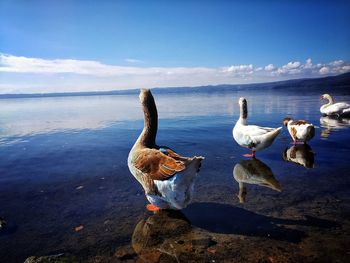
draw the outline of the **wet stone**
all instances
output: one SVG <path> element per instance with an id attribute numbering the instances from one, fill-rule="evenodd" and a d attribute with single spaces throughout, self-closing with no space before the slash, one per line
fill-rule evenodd
<path id="1" fill-rule="evenodd" d="M 133 259 L 137 256 L 135 252 L 130 248 L 123 248 L 125 247 L 117 249 L 115 253 L 114 252 L 114 256 L 120 260 L 125 261 Z"/>
<path id="2" fill-rule="evenodd" d="M 183 240 L 179 240 L 180 241 L 176 241 L 178 242 L 176 243 L 181 245 L 185 243 Z"/>
<path id="3" fill-rule="evenodd" d="M 78 263 L 78 259 L 77 261 L 72 255 L 67 255 L 62 253 L 60 254 L 44 256 L 32 256 L 27 258 L 24 263 Z"/>
<path id="4" fill-rule="evenodd" d="M 198 246 L 202 247 L 207 248 L 209 247 L 217 244 L 217 242 L 216 242 L 210 238 L 202 238 L 204 239 L 200 239 L 192 240 L 192 245 L 194 246 Z"/>

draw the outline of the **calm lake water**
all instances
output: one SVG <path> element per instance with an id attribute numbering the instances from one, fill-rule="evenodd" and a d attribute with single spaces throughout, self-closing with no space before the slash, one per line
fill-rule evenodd
<path id="1" fill-rule="evenodd" d="M 164 211 L 155 215 L 145 210 L 146 200 L 142 188 L 129 172 L 127 165 L 128 153 L 143 127 L 143 116 L 137 95 L 11 99 L 0 99 L 0 215 L 7 223 L 0 231 L 0 262 L 22 262 L 29 256 L 59 255 L 86 262 L 230 262 L 346 262 L 350 254 L 350 152 L 349 135 L 350 119 L 337 120 L 329 118 L 322 118 L 319 112 L 321 94 L 300 94 L 273 92 L 240 91 L 234 92 L 154 94 L 160 117 L 157 143 L 171 147 L 184 156 L 202 155 L 206 157 L 196 182 L 193 203 L 181 212 Z M 290 136 L 285 128 L 271 147 L 257 154 L 257 160 L 251 160 L 242 156 L 247 150 L 237 145 L 232 136 L 232 129 L 239 115 L 238 100 L 242 96 L 247 97 L 250 123 L 272 127 L 282 126 L 282 119 L 287 116 L 308 120 L 317 126 L 315 138 L 308 145 L 292 148 Z M 234 168 L 240 167 L 246 172 L 243 178 L 234 177 Z M 350 95 L 335 94 L 335 100 L 350 101 Z M 254 174 L 254 169 L 260 171 L 259 175 Z"/>

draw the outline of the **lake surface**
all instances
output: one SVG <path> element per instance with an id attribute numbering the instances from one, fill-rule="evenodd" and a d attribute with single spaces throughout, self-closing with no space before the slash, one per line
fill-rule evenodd
<path id="1" fill-rule="evenodd" d="M 350 143 L 350 119 L 322 118 L 319 112 L 321 93 L 301 94 L 251 91 L 225 92 L 207 93 L 154 94 L 160 117 L 157 143 L 171 147 L 184 156 L 203 155 L 205 159 L 196 182 L 193 202 L 181 212 L 165 211 L 155 214 L 145 211 L 147 202 L 141 187 L 129 172 L 127 165 L 128 153 L 143 127 L 143 116 L 137 95 L 9 99 L 0 99 L 0 215 L 7 223 L 0 231 L 0 262 L 22 262 L 29 256 L 54 255 L 87 262 L 229 262 L 346 262 L 350 254 Z M 247 98 L 250 123 L 270 127 L 282 127 L 282 119 L 287 116 L 311 121 L 317 127 L 315 136 L 308 145 L 292 148 L 290 137 L 285 127 L 271 147 L 257 154 L 257 160 L 251 160 L 242 156 L 247 150 L 237 145 L 232 136 L 232 129 L 239 115 L 238 100 L 242 96 Z M 246 178 L 234 178 L 234 169 L 242 168 L 246 173 Z M 350 101 L 350 94 L 335 94 L 335 100 Z M 255 176 L 249 173 L 259 166 L 262 174 Z"/>

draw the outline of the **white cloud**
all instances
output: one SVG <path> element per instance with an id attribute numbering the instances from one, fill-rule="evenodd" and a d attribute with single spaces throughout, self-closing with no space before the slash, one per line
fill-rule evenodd
<path id="1" fill-rule="evenodd" d="M 328 74 L 330 70 L 329 69 L 328 67 L 324 66 L 319 70 L 319 73 L 323 75 L 325 74 Z"/>
<path id="2" fill-rule="evenodd" d="M 103 64 L 97 61 L 83 60 L 63 59 L 45 60 L 45 59 L 21 57 L 9 55 L 0 54 L 0 72 L 33 73 L 51 73 L 55 74 L 62 73 L 69 73 L 85 75 L 91 75 L 103 77 L 114 76 L 137 75 L 167 74 L 171 72 L 179 74 L 183 74 L 206 73 L 212 69 L 207 68 L 196 67 L 190 68 L 178 67 L 172 68 L 150 67 L 141 67 L 119 66 Z"/>
<path id="3" fill-rule="evenodd" d="M 341 69 L 341 73 L 345 73 L 350 71 L 350 65 L 345 65 L 347 66 L 343 66 Z"/>
<path id="4" fill-rule="evenodd" d="M 265 71 L 273 71 L 275 68 L 273 64 L 268 64 L 270 65 L 265 66 L 264 70 L 265 68 Z"/>
<path id="5" fill-rule="evenodd" d="M 290 69 L 295 69 L 300 67 L 301 63 L 299 62 L 289 62 L 289 63 L 283 66 L 282 68 L 289 70 Z"/>
<path id="6" fill-rule="evenodd" d="M 142 63 L 142 61 L 137 59 L 130 58 L 127 58 L 123 60 L 128 63 L 135 64 Z"/>
<path id="7" fill-rule="evenodd" d="M 338 60 L 331 62 L 330 65 L 336 67 L 338 67 L 344 65 L 345 62 L 342 60 Z"/>
<path id="8" fill-rule="evenodd" d="M 313 64 L 311 58 L 307 59 L 304 64 L 297 61 L 292 61 L 279 67 L 269 63 L 263 67 L 256 67 L 252 64 L 233 65 L 221 67 L 156 67 L 122 66 L 104 64 L 98 61 L 69 59 L 50 59 L 34 58 L 4 54 L 0 54 L 0 93 L 53 92 L 106 90 L 138 88 L 166 87 L 177 86 L 193 86 L 223 84 L 236 84 L 275 81 L 294 78 L 317 77 L 329 75 L 333 75 L 350 72 L 350 63 L 342 60 L 337 60 L 326 63 Z"/>
<path id="9" fill-rule="evenodd" d="M 306 61 L 305 66 L 304 64 L 304 68 L 308 68 L 306 69 L 312 68 L 313 64 L 312 63 L 312 59 L 310 58 L 309 57 Z"/>
<path id="10" fill-rule="evenodd" d="M 254 68 L 252 64 L 248 64 L 250 65 L 232 65 L 228 67 L 224 67 L 222 71 L 225 73 L 242 74 L 252 74 L 253 72 L 253 68 Z"/>

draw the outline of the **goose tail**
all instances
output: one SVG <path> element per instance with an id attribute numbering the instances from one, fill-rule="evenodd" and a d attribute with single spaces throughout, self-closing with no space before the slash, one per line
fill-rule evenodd
<path id="1" fill-rule="evenodd" d="M 280 128 L 277 128 L 269 133 L 268 134 L 270 137 L 275 138 L 278 136 L 282 129 L 282 127 L 278 127 Z"/>
<path id="2" fill-rule="evenodd" d="M 265 142 L 265 146 L 270 146 L 273 142 L 277 136 L 278 136 L 282 129 L 282 127 L 278 127 L 280 128 L 277 128 L 269 132 L 264 135 L 264 139 L 263 140 L 267 141 Z"/>
<path id="3" fill-rule="evenodd" d="M 183 171 L 177 174 L 176 182 L 180 185 L 191 185 L 194 180 L 200 169 L 202 160 L 204 160 L 204 157 L 200 156 L 194 156 L 196 157 L 188 158 L 188 159 L 186 163 L 186 169 Z"/>
<path id="4" fill-rule="evenodd" d="M 350 115 L 350 107 L 345 109 L 344 109 L 342 113 L 342 116 L 347 117 L 349 117 Z"/>
<path id="5" fill-rule="evenodd" d="M 170 192 L 167 194 L 168 200 L 171 205 L 172 209 L 182 209 L 186 207 L 190 203 L 192 199 L 194 188 L 194 183 L 199 171 L 201 165 L 201 161 L 205 158 L 201 156 L 196 156 L 188 159 L 186 165 L 186 169 L 176 174 L 174 178 L 173 185 Z"/>
<path id="6" fill-rule="evenodd" d="M 186 170 L 189 170 L 193 172 L 198 173 L 200 169 L 201 165 L 201 163 L 205 158 L 202 156 L 194 156 L 194 157 L 189 159 L 188 163 L 186 165 Z"/>
<path id="7" fill-rule="evenodd" d="M 307 131 L 308 137 L 307 135 L 307 140 L 309 140 L 314 137 L 315 133 L 315 127 L 313 126 L 309 126 L 307 127 Z"/>

